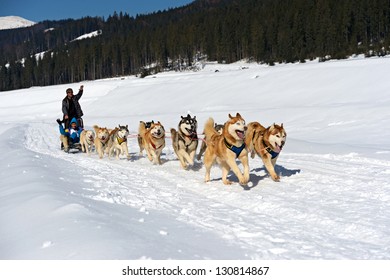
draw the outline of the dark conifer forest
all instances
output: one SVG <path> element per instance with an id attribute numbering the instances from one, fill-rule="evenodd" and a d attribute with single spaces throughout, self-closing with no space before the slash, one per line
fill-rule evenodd
<path id="1" fill-rule="evenodd" d="M 272 65 L 276 63 L 303 62 L 307 59 L 320 58 L 320 61 L 331 59 L 342 59 L 354 54 L 364 54 L 368 56 L 382 56 L 390 53 L 390 0 L 198 0 L 182 7 L 133 17 L 121 12 L 115 13 L 107 18 L 90 17 L 57 21 L 43 21 L 31 27 L 6 30 L 0 30 L 0 91 L 10 90 L 35 86 L 44 86 L 136 74 L 142 77 L 149 74 L 162 71 L 196 69 L 197 62 L 204 60 L 229 63 L 244 59 L 250 61 Z M 98 30 L 99 36 L 82 40 L 74 40 L 76 37 Z"/>

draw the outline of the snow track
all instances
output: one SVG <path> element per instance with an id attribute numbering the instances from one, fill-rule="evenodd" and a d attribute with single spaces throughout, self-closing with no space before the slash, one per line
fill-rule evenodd
<path id="1" fill-rule="evenodd" d="M 51 124 L 32 124 L 25 131 L 25 144 L 28 149 L 57 159 L 58 166 L 65 160 L 78 167 L 80 180 L 79 197 L 127 206 L 146 214 L 155 211 L 169 215 L 178 221 L 200 228 L 207 232 L 212 232 L 233 246 L 239 248 L 246 254 L 241 258 L 263 259 L 388 259 L 390 255 L 390 213 L 388 205 L 390 201 L 390 161 L 364 158 L 352 153 L 344 155 L 288 153 L 288 143 L 278 162 L 277 170 L 281 175 L 281 182 L 274 183 L 267 174 L 259 158 L 250 161 L 251 184 L 245 189 L 236 183 L 231 186 L 223 186 L 221 179 L 221 169 L 214 167 L 211 174 L 212 182 L 204 184 L 204 167 L 199 161 L 192 170 L 181 170 L 171 147 L 171 142 L 168 138 L 163 155 L 164 164 L 160 166 L 153 166 L 146 157 L 139 157 L 137 139 L 129 139 L 130 160 L 124 159 L 118 160 L 105 158 L 99 160 L 97 154 L 66 154 L 59 149 L 58 133 Z M 233 175 L 231 180 L 238 182 Z"/>

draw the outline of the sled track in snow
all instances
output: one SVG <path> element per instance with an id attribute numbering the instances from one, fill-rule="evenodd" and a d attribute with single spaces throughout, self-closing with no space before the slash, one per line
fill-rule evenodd
<path id="1" fill-rule="evenodd" d="M 231 186 L 223 186 L 221 179 L 221 169 L 214 167 L 211 174 L 212 182 L 205 184 L 203 180 L 205 171 L 201 163 L 197 163 L 193 169 L 186 171 L 181 169 L 171 147 L 171 142 L 168 138 L 162 155 L 164 164 L 160 166 L 153 166 L 146 157 L 139 157 L 137 139 L 129 139 L 129 150 L 132 156 L 131 160 L 101 159 L 95 154 L 66 154 L 59 149 L 60 145 L 58 134 L 51 124 L 31 124 L 26 131 L 25 145 L 30 150 L 56 158 L 68 161 L 79 167 L 81 187 L 77 195 L 116 204 L 126 205 L 144 212 L 159 211 L 173 215 L 177 220 L 203 228 L 207 231 L 212 231 L 232 243 L 236 244 L 247 251 L 247 258 L 278 259 L 337 259 L 357 257 L 364 259 L 388 259 L 390 255 L 389 203 L 390 199 L 390 162 L 381 160 L 372 160 L 351 154 L 345 155 L 298 154 L 283 152 L 278 161 L 277 171 L 281 174 L 281 182 L 275 183 L 268 177 L 259 158 L 250 159 L 251 182 L 246 190 L 236 183 Z M 232 180 L 238 182 L 233 175 Z"/>

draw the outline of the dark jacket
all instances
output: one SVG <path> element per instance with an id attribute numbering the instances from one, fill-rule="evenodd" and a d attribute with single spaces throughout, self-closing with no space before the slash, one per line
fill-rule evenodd
<path id="1" fill-rule="evenodd" d="M 74 95 L 72 99 L 70 99 L 67 97 L 64 98 L 62 102 L 62 111 L 65 117 L 66 114 L 67 115 L 71 118 L 72 117 L 80 118 L 83 116 L 83 112 L 79 103 L 79 99 L 82 97 L 83 91 L 84 90 L 81 90 L 77 93 L 79 94 Z M 69 110 L 71 105 L 70 102 L 74 102 L 73 103 L 75 109 L 76 115 L 72 115 L 74 116 L 69 115 Z"/>

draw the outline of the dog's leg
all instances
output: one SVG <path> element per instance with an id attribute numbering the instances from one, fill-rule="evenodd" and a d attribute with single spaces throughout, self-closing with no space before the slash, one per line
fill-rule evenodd
<path id="1" fill-rule="evenodd" d="M 146 149 L 146 153 L 148 158 L 152 163 L 153 161 L 153 157 L 152 153 L 153 149 L 149 147 Z"/>
<path id="2" fill-rule="evenodd" d="M 124 153 L 125 153 L 127 159 L 130 159 L 130 155 L 128 149 L 127 142 L 123 142 L 125 143 L 122 143 Z"/>
<path id="3" fill-rule="evenodd" d="M 162 164 L 161 157 L 162 150 L 160 150 L 157 154 L 157 160 L 159 165 L 161 165 Z"/>
<path id="4" fill-rule="evenodd" d="M 186 155 L 187 157 L 188 158 L 189 158 L 188 154 L 184 151 L 182 150 L 178 150 L 177 155 L 183 169 L 187 169 L 188 165 L 186 163 Z"/>
<path id="5" fill-rule="evenodd" d="M 184 164 L 183 168 L 185 168 L 185 170 L 188 166 L 189 164 L 190 166 L 194 165 L 193 157 L 195 154 L 195 152 L 191 153 L 193 155 L 191 156 L 184 150 L 179 150 L 178 152 L 181 156 L 182 160 L 181 160 L 183 164 L 182 165 Z M 188 165 L 185 163 L 186 161 L 188 164 Z"/>
<path id="6" fill-rule="evenodd" d="M 231 185 L 232 183 L 231 181 L 227 179 L 227 176 L 230 170 L 230 166 L 225 162 L 221 162 L 222 174 L 222 180 L 225 185 Z"/>
<path id="7" fill-rule="evenodd" d="M 119 160 L 119 156 L 121 153 L 121 149 L 120 148 L 116 148 L 115 151 L 116 155 L 116 159 Z"/>
<path id="8" fill-rule="evenodd" d="M 249 156 L 245 155 L 241 157 L 240 156 L 240 161 L 242 162 L 244 169 L 244 179 L 248 184 L 250 176 L 249 171 L 249 164 L 248 157 Z"/>
<path id="9" fill-rule="evenodd" d="M 227 163 L 235 174 L 239 180 L 240 185 L 246 185 L 248 182 L 244 177 L 236 163 L 235 158 L 230 158 L 230 157 L 227 159 Z"/>
<path id="10" fill-rule="evenodd" d="M 104 154 L 103 148 L 100 144 L 98 147 L 97 153 L 98 151 L 99 159 L 102 159 L 103 157 L 103 152 Z"/>
<path id="11" fill-rule="evenodd" d="M 152 157 L 151 161 L 154 163 L 152 164 L 159 164 L 158 161 L 158 157 L 156 152 L 157 151 L 153 149 L 152 151 L 151 149 L 151 159 Z"/>
<path id="12" fill-rule="evenodd" d="M 216 159 L 216 156 L 211 153 L 206 149 L 206 151 L 204 155 L 204 165 L 206 170 L 205 177 L 205 182 L 209 182 L 210 180 L 210 174 L 211 168 L 214 163 Z"/>
<path id="13" fill-rule="evenodd" d="M 202 143 L 200 151 L 198 155 L 197 156 L 197 160 L 200 161 L 202 156 L 203 155 L 205 151 L 207 146 L 206 145 L 205 141 L 202 141 Z"/>
<path id="14" fill-rule="evenodd" d="M 266 155 L 262 158 L 263 160 L 264 166 L 265 166 L 273 181 L 277 182 L 281 179 L 280 178 L 276 173 L 274 167 L 274 165 L 271 160 L 270 155 Z M 276 158 L 275 161 L 276 163 Z"/>
<path id="15" fill-rule="evenodd" d="M 191 160 L 190 165 L 194 165 L 194 161 L 196 152 L 196 149 L 192 151 L 189 155 L 189 156 Z"/>

